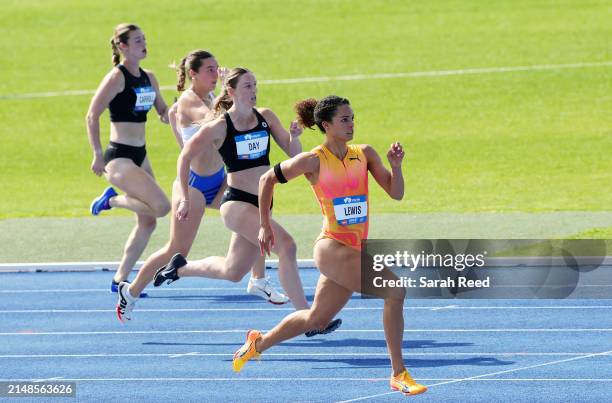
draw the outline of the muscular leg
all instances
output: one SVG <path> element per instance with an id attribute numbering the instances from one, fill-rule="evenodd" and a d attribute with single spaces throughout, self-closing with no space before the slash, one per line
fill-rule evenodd
<path id="1" fill-rule="evenodd" d="M 361 291 L 361 271 L 360 252 L 329 239 L 321 239 L 316 243 L 314 253 L 315 262 L 321 273 L 315 296 L 315 302 L 310 310 L 296 312 L 288 316 L 278 325 L 256 343 L 256 349 L 261 352 L 275 344 L 299 334 L 302 328 L 320 320 L 324 322 L 329 320 L 344 306 L 353 291 L 357 292 Z M 391 360 L 394 376 L 399 374 L 405 369 L 401 349 L 404 329 L 403 310 L 403 301 L 404 293 L 403 289 L 392 291 L 386 295 L 384 304 L 383 319 L 386 340 Z M 380 273 L 386 279 L 396 278 L 391 271 L 387 270 Z"/>
<path id="2" fill-rule="evenodd" d="M 261 257 L 257 259 L 251 269 L 251 276 L 255 279 L 265 278 L 265 257 L 261 256 Z M 227 187 L 227 177 L 224 181 L 217 194 L 213 200 L 208 207 L 210 208 L 219 210 L 220 209 L 222 197 L 224 192 Z M 206 268 L 202 275 L 202 277 L 219 278 L 219 274 L 212 275 L 207 275 Z M 186 276 L 198 276 L 196 269 L 192 271 L 187 271 L 187 274 L 183 274 Z M 216 257 L 208 262 L 220 262 L 219 257 Z M 218 263 L 212 267 L 219 267 L 220 263 Z M 211 265 L 207 262 L 205 267 Z"/>
<path id="3" fill-rule="evenodd" d="M 199 260 L 190 261 L 184 266 L 178 269 L 177 273 L 179 277 L 186 277 L 193 276 L 227 280 L 235 282 L 240 281 L 253 265 L 258 258 L 259 254 L 259 249 L 242 236 L 232 232 L 227 257 L 216 256 L 212 256 Z"/>
<path id="4" fill-rule="evenodd" d="M 166 196 L 159 186 L 155 181 L 151 167 L 147 158 L 143 163 L 142 167 L 136 166 L 131 160 L 124 158 L 120 158 L 110 161 L 106 166 L 107 174 L 106 176 L 109 182 L 113 185 L 124 191 L 125 195 L 116 196 L 110 199 L 110 205 L 113 207 L 126 208 L 142 216 L 162 217 L 166 215 L 170 209 L 170 204 Z"/>
<path id="5" fill-rule="evenodd" d="M 334 317 L 348 301 L 352 295 L 352 291 L 340 285 L 321 274 L 318 281 L 313 304 L 310 309 L 299 310 L 292 313 L 287 316 L 277 325 L 260 339 L 256 343 L 256 350 L 262 352 L 274 345 L 297 336 L 311 329 L 321 329 L 326 327 Z"/>
<path id="6" fill-rule="evenodd" d="M 138 272 L 138 274 L 129 287 L 130 294 L 137 297 L 153 279 L 157 269 L 167 263 L 174 254 L 179 253 L 185 256 L 189 253 L 205 211 L 205 199 L 201 192 L 193 187 L 189 187 L 190 210 L 188 219 L 180 221 L 177 219 L 175 214 L 180 199 L 179 184 L 175 181 L 173 185 L 172 207 L 173 207 L 171 219 L 170 232 L 170 238 L 166 245 L 151 255 L 145 262 Z"/>
<path id="7" fill-rule="evenodd" d="M 236 282 L 241 280 L 249 269 L 255 265 L 260 265 L 264 268 L 264 262 L 260 254 L 257 238 L 259 225 L 258 210 L 253 206 L 246 203 L 230 201 L 224 204 L 221 210 L 226 225 L 233 233 L 227 257 L 213 256 L 198 260 L 189 261 L 186 266 L 179 268 L 177 273 L 179 277 L 190 276 L 195 276 L 227 280 Z M 279 257 L 280 263 L 279 276 L 284 289 L 296 309 L 307 309 L 308 305 L 304 296 L 303 290 L 297 269 L 295 244 L 289 234 L 277 223 L 273 221 L 272 225 L 276 235 L 277 242 L 273 250 Z"/>
<path id="8" fill-rule="evenodd" d="M 136 220 L 138 221 L 132 230 L 124 247 L 123 255 L 117 271 L 114 276 L 114 280 L 117 282 L 125 281 L 140 256 L 144 250 L 156 226 L 156 220 L 154 217 L 141 215 L 137 215 Z"/>
<path id="9" fill-rule="evenodd" d="M 125 280 L 145 248 L 156 225 L 156 218 L 167 214 L 169 207 L 169 203 L 165 195 L 156 183 L 148 159 L 144 161 L 142 168 L 136 166 L 131 160 L 120 158 L 107 163 L 108 180 L 114 185 L 126 192 L 125 196 L 117 201 L 117 197 L 111 199 L 111 204 L 126 200 L 130 206 L 140 206 L 133 211 L 137 211 L 137 222 L 126 242 L 121 262 L 113 280 L 118 282 Z M 139 207 L 146 206 L 143 210 Z"/>
<path id="10" fill-rule="evenodd" d="M 404 330 L 403 304 L 405 300 L 394 298 L 387 298 L 384 300 L 383 323 L 386 342 L 390 357 L 393 372 L 393 376 L 397 376 L 405 370 L 402 352 L 402 346 Z"/>
<path id="11" fill-rule="evenodd" d="M 279 258 L 279 278 L 285 292 L 296 309 L 308 309 L 308 304 L 305 298 L 301 281 L 299 276 L 297 262 L 297 249 L 294 241 L 290 234 L 275 221 L 271 220 L 276 242 L 272 250 Z M 259 213 L 257 208 L 250 204 L 242 202 L 230 201 L 223 204 L 221 211 L 226 227 L 242 236 L 251 243 L 254 249 L 256 256 L 260 255 L 258 239 L 259 225 Z"/>

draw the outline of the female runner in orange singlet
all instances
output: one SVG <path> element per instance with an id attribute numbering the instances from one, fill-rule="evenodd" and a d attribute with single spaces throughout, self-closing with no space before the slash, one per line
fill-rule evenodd
<path id="1" fill-rule="evenodd" d="M 314 259 L 320 273 L 313 304 L 310 309 L 297 311 L 285 317 L 281 322 L 265 335 L 255 330 L 249 330 L 245 344 L 233 356 L 233 369 L 238 373 L 249 359 L 258 357 L 262 352 L 279 343 L 303 333 L 307 329 L 324 327 L 342 309 L 353 293 L 362 291 L 361 276 L 361 240 L 367 238 L 369 217 L 368 176 L 369 171 L 376 181 L 393 199 L 401 200 L 405 191 L 401 167 L 405 151 L 398 142 L 391 145 L 386 156 L 391 166 L 391 172 L 385 168 L 378 154 L 371 146 L 346 144 L 353 139 L 354 116 L 348 100 L 335 96 L 328 96 L 318 102 L 312 98 L 296 104 L 300 123 L 305 127 L 317 126 L 326 135 L 323 144 L 308 152 L 301 153 L 269 170 L 260 178 L 259 205 L 261 226 L 259 236 L 261 252 L 269 252 L 274 243 L 274 233 L 271 226 L 269 207 L 272 199 L 274 185 L 304 175 L 310 183 L 320 204 L 324 218 L 323 229 L 314 246 Z M 408 395 L 424 393 L 428 388 L 415 382 L 405 368 L 401 349 L 404 329 L 403 308 L 405 289 L 385 290 L 383 320 L 386 341 L 392 365 L 391 388 Z M 393 279 L 394 274 L 385 269 L 381 274 L 383 278 Z"/>

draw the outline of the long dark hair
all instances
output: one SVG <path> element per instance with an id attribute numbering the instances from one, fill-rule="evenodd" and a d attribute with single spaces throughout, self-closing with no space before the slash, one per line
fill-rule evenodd
<path id="1" fill-rule="evenodd" d="M 295 104 L 294 109 L 298 116 L 298 123 L 303 127 L 312 129 L 315 124 L 319 128 L 321 132 L 326 133 L 321 122 L 331 122 L 336 113 L 337 109 L 342 105 L 351 105 L 348 99 L 340 97 L 334 95 L 330 95 L 318 101 L 313 98 L 306 99 L 298 102 Z"/>

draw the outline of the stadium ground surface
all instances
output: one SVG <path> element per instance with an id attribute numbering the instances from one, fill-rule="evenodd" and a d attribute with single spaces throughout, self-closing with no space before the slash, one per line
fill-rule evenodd
<path id="1" fill-rule="evenodd" d="M 293 309 L 285 306 L 275 307 L 245 294 L 246 282 L 234 284 L 204 279 L 184 279 L 169 286 L 151 290 L 150 297 L 139 301 L 132 322 L 123 326 L 116 319 L 113 307 L 116 299 L 106 288 L 110 274 L 101 271 L 86 273 L 0 273 L 0 295 L 4 301 L 0 313 L 0 380 L 76 382 L 77 401 L 270 401 L 405 401 L 403 396 L 388 390 L 389 367 L 381 324 L 382 301 L 353 297 L 339 316 L 343 318 L 343 326 L 331 335 L 309 339 L 301 336 L 267 350 L 260 362 L 249 362 L 239 375 L 231 372 L 231 355 L 243 342 L 247 328 L 269 329 Z M 612 379 L 610 340 L 612 329 L 609 300 L 410 300 L 405 303 L 405 329 L 403 349 L 407 364 L 416 379 L 431 389 L 418 400 L 435 402 L 460 401 L 481 402 L 501 401 L 528 402 L 606 401 Z M 307 293 L 311 298 L 318 271 L 306 269 L 300 271 Z"/>

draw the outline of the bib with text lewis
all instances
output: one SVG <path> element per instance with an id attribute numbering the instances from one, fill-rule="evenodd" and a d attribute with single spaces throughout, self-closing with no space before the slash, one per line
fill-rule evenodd
<path id="1" fill-rule="evenodd" d="M 358 195 L 356 196 L 350 196 L 340 197 L 333 199 L 334 212 L 338 224 L 343 226 L 367 222 L 367 196 L 363 195 Z"/>

